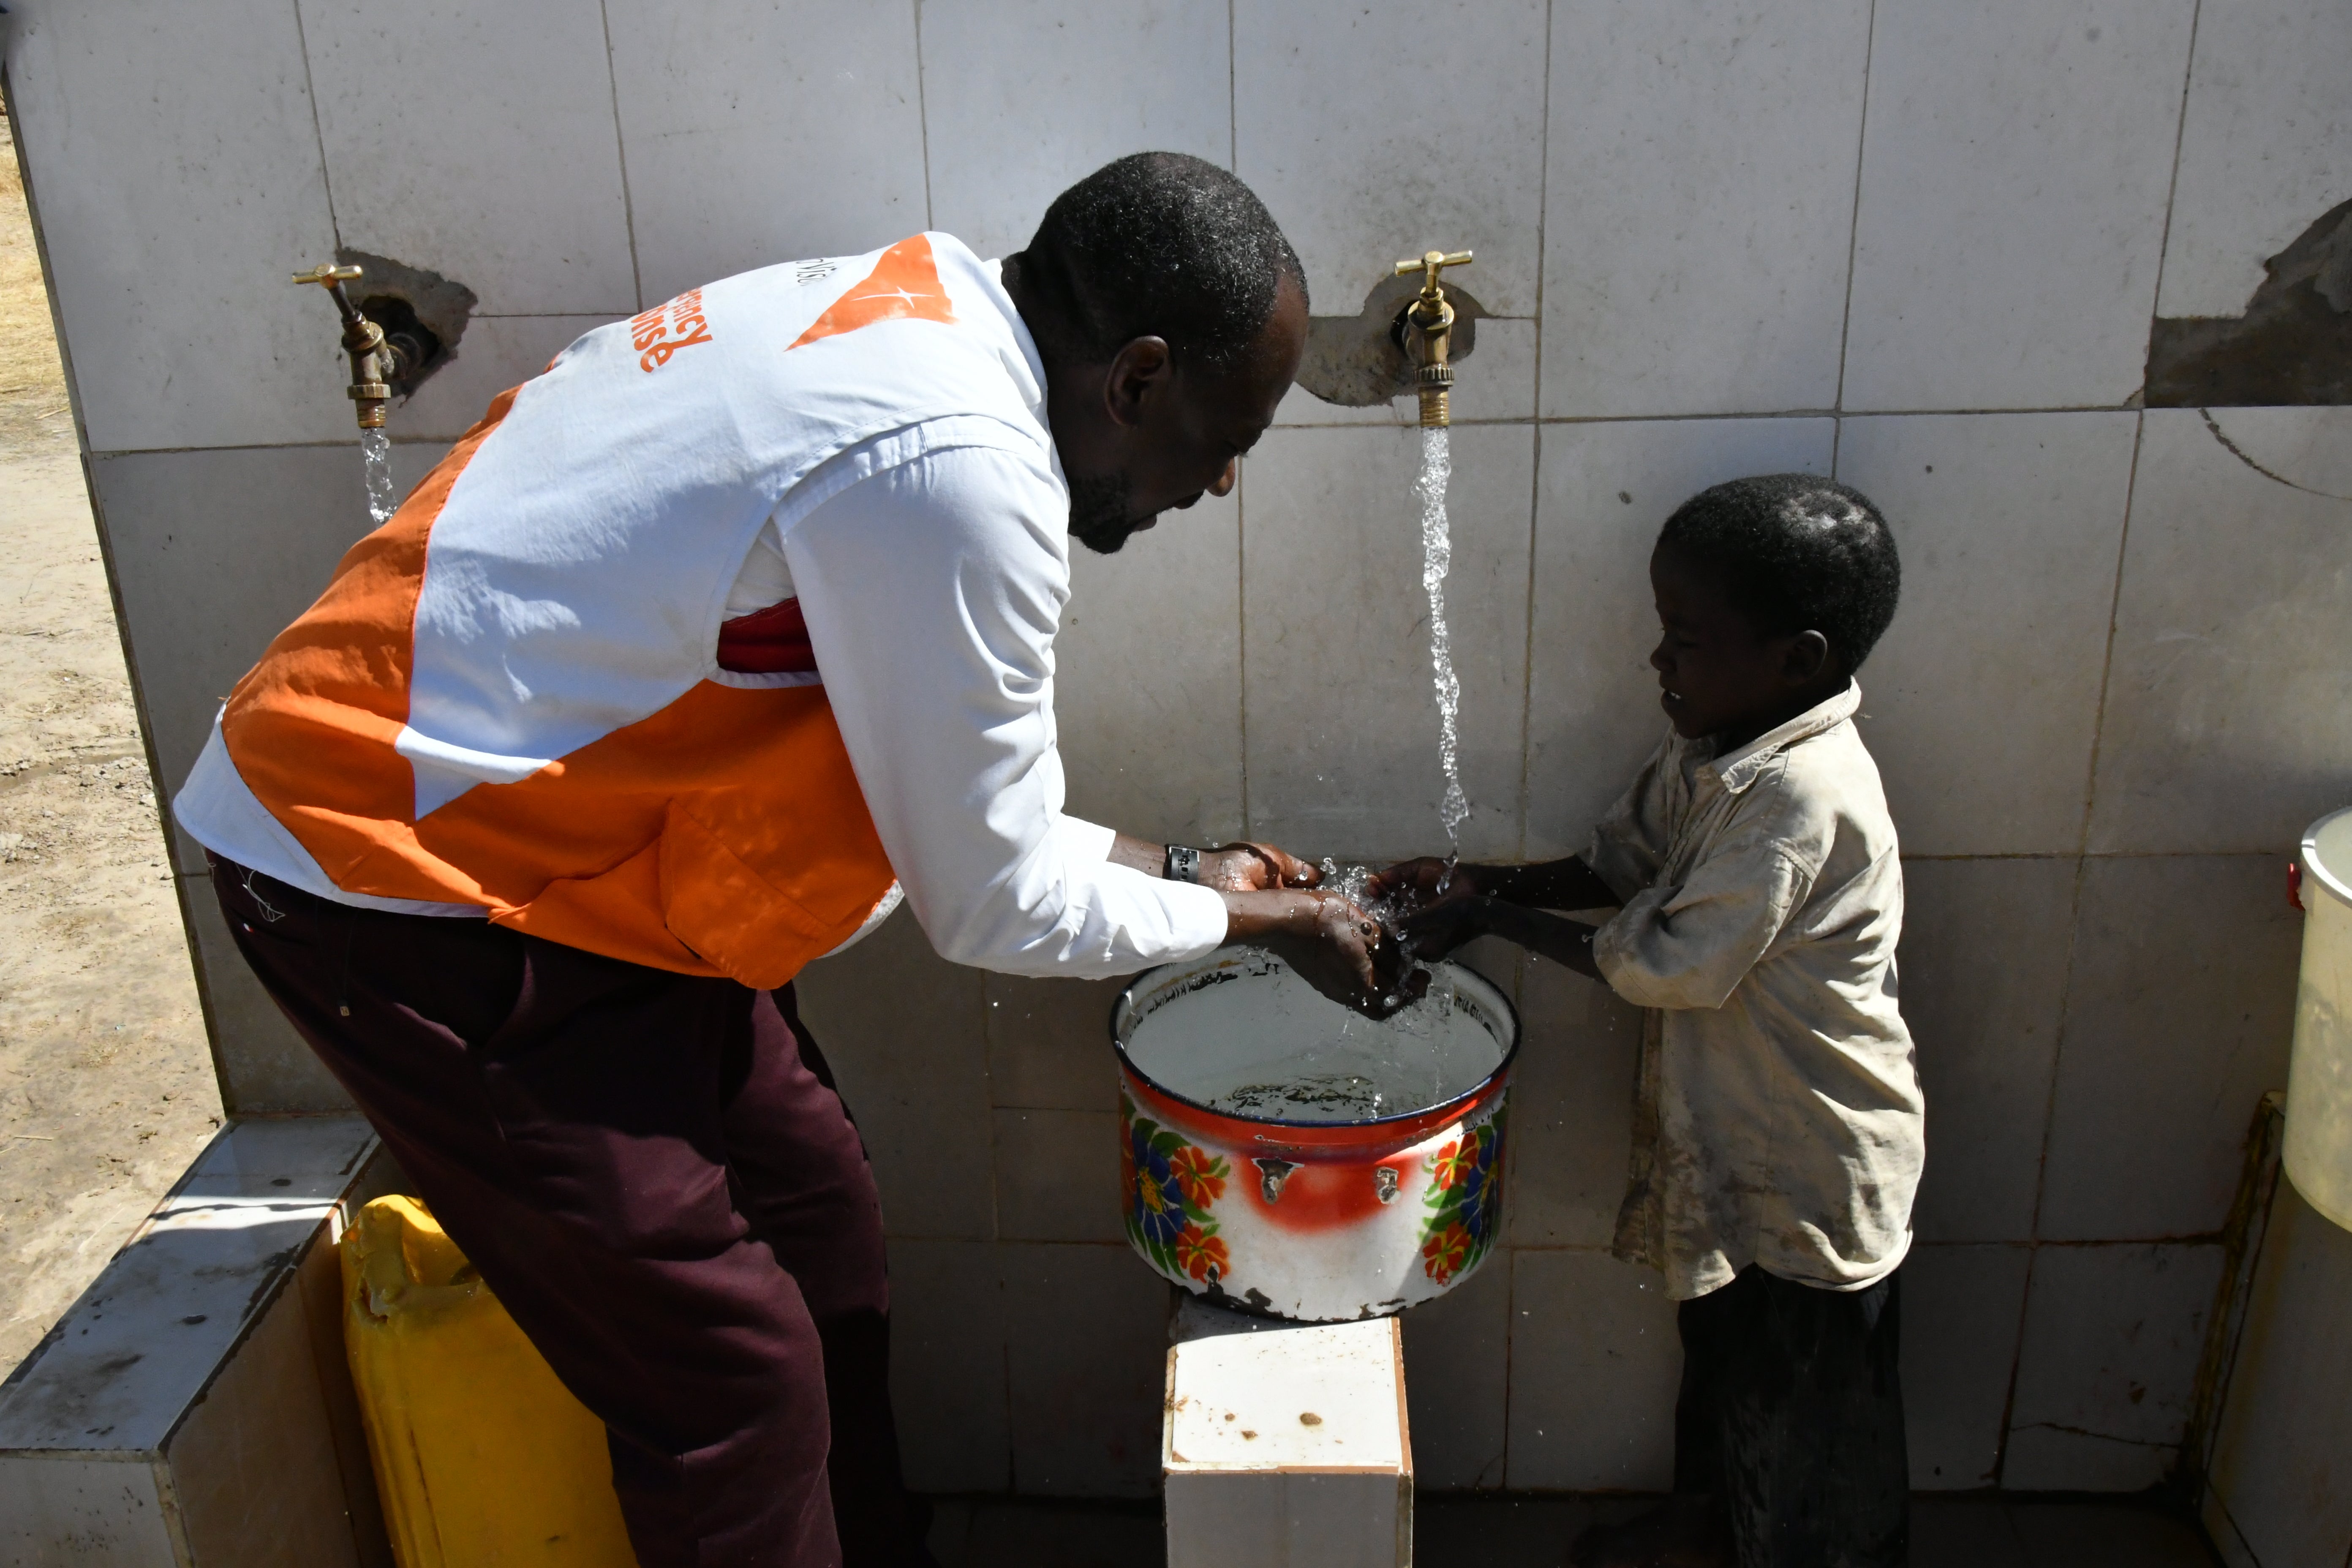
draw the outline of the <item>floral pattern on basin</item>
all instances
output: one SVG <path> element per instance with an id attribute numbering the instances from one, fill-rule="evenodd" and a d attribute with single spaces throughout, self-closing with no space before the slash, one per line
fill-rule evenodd
<path id="1" fill-rule="evenodd" d="M 1431 1211 L 1423 1224 L 1421 1254 L 1424 1272 L 1436 1284 L 1444 1286 L 1477 1266 L 1490 1248 L 1497 1227 L 1501 1197 L 1499 1154 L 1503 1141 L 1502 1115 L 1499 1110 L 1493 1117 L 1462 1131 L 1423 1160 L 1431 1180 L 1422 1202 Z"/>
<path id="2" fill-rule="evenodd" d="M 1122 1094 L 1121 1187 L 1126 1196 L 1124 1225 L 1130 1242 L 1165 1275 L 1214 1286 L 1230 1271 L 1230 1253 L 1210 1208 L 1223 1194 L 1231 1171 L 1229 1163 L 1139 1114 L 1130 1100 Z"/>

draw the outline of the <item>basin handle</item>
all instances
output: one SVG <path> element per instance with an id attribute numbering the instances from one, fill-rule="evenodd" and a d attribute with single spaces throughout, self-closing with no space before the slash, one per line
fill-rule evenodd
<path id="1" fill-rule="evenodd" d="M 1267 1205 L 1278 1204 L 1285 1184 L 1291 1174 L 1301 1167 L 1298 1163 L 1270 1156 L 1254 1158 L 1253 1163 L 1261 1172 L 1261 1196 Z"/>

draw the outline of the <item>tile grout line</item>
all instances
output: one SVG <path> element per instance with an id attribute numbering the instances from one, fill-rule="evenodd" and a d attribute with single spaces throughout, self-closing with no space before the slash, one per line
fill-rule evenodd
<path id="1" fill-rule="evenodd" d="M 1250 803 L 1248 756 L 1246 542 L 1246 477 L 1247 458 L 1244 455 L 1235 485 L 1236 615 L 1236 702 L 1240 814 L 1243 837 L 1254 839 L 1256 831 Z"/>
<path id="2" fill-rule="evenodd" d="M 2013 1426 L 2029 1311 L 2039 1259 L 2039 1246 L 2030 1238 L 2025 1244 L 2027 1272 L 2016 1316 L 2017 1331 L 1995 1440 L 1995 1447 L 1990 1479 L 1997 1493 L 2001 1489 Z M 2037 1183 L 2037 1214 L 2040 1192 Z"/>
<path id="3" fill-rule="evenodd" d="M 2095 713 L 2067 918 L 2067 935 L 2045 1098 L 2043 1131 L 2037 1163 L 2034 1205 L 2029 1226 L 2029 1263 L 2026 1285 L 2018 1312 L 2018 1335 L 1997 1443 L 1993 1474 L 1996 1487 L 2001 1484 L 2008 1458 L 2042 1237 L 2042 1215 L 2047 1197 L 2048 1163 L 2054 1132 L 2058 1088 L 2062 1080 L 2085 885 L 2093 858 L 2088 847 L 2098 764 L 2128 537 L 2145 421 L 2144 412 L 2136 417 L 2132 456 L 2117 544 L 2116 573 L 2111 595 L 2110 619 Z"/>
<path id="4" fill-rule="evenodd" d="M 1532 708 L 1538 551 L 1540 518 L 1542 437 L 1539 424 L 1532 431 L 1522 679 L 1521 764 L 1518 782 L 1517 860 L 1527 862 L 1532 803 Z M 1549 205 L 1549 110 L 1556 0 L 1547 0 L 1544 45 L 1545 68 L 1539 124 L 1538 198 L 1535 295 L 1534 407 L 1540 414 L 1543 395 L 1543 312 L 1546 272 L 1546 226 Z M 1507 1432 L 1508 1399 L 1507 1384 L 1505 1414 Z"/>
<path id="5" fill-rule="evenodd" d="M 2096 774 L 2104 742 L 2104 725 L 2112 681 L 2114 652 L 2117 633 L 2132 513 L 2136 501 L 2137 479 L 2144 447 L 2145 413 L 2136 416 L 2132 451 L 2119 529 L 2111 595 L 2109 624 L 2103 650 L 2102 668 L 2095 702 L 2089 755 L 2087 759 L 2076 854 L 2086 864 L 2092 854 L 2089 844 L 2096 792 Z"/>
<path id="6" fill-rule="evenodd" d="M 913 22 L 919 118 L 919 135 L 921 142 L 925 195 L 925 227 L 928 231 L 933 227 L 933 198 L 928 129 L 928 108 L 921 20 L 922 0 L 910 0 Z"/>
<path id="7" fill-rule="evenodd" d="M 1455 426 L 1539 424 L 1568 426 L 1752 420 L 1823 419 L 1841 417 L 1973 417 L 2085 413 L 2131 414 L 2140 411 L 2137 404 L 2126 400 L 2115 404 L 1937 407 L 1843 408 L 1831 406 L 1593 415 L 1538 415 L 1454 417 Z M 1415 427 L 1411 418 L 1310 419 L 1279 419 L 1270 427 L 1297 429 L 1404 429 Z"/>
<path id="8" fill-rule="evenodd" d="M 296 25 L 298 45 L 304 68 L 304 84 L 310 109 L 315 140 L 318 151 L 322 192 L 326 200 L 333 243 L 339 251 L 343 246 L 333 196 L 331 174 L 328 163 L 315 86 L 299 0 L 287 0 Z M 58 340 L 62 344 L 64 333 L 58 332 Z"/>
<path id="9" fill-rule="evenodd" d="M 598 0 L 607 60 L 608 89 L 614 128 L 616 158 L 624 203 L 624 216 L 632 268 L 633 287 L 637 310 L 646 308 L 635 226 L 633 199 L 628 172 L 617 89 L 617 71 L 614 62 L 610 26 L 608 0 Z"/>
<path id="10" fill-rule="evenodd" d="M 1513 1383 L 1512 1370 L 1518 1318 L 1518 1284 L 1517 1274 L 1520 1248 L 1507 1247 L 1505 1260 L 1507 1269 L 1505 1308 L 1507 1320 L 1504 1350 L 1505 1393 L 1503 1419 L 1502 1473 L 1498 1490 L 1508 1491 L 1510 1479 L 1510 1393 Z"/>
<path id="11" fill-rule="evenodd" d="M 1236 18 L 1237 0 L 1227 0 L 1228 44 L 1228 118 L 1229 149 L 1228 167 L 1238 178 Z"/>
<path id="12" fill-rule="evenodd" d="M 1840 347 L 1833 400 L 1832 446 L 1830 477 L 1837 478 L 1843 410 L 1843 391 L 1850 349 L 1852 306 L 1856 258 L 1858 253 L 1859 214 L 1867 138 L 1868 102 L 1874 54 L 1875 0 L 1871 2 L 1865 30 L 1865 46 L 1861 101 L 1858 115 L 1856 163 L 1853 200 L 1850 210 L 1848 266 L 1841 325 Z"/>
<path id="13" fill-rule="evenodd" d="M 1494 427 L 1521 426 L 1582 426 L 1815 419 L 1834 421 L 1841 416 L 1834 409 L 1666 415 L 1480 418 L 1454 419 L 1455 427 Z M 1852 416 L 1894 418 L 1986 417 L 2052 414 L 2136 414 L 2140 411 L 2124 405 L 2012 408 L 1864 410 Z M 351 442 L 320 440 L 237 442 L 90 449 L 89 458 L 219 451 L 253 451 L 351 446 Z M 1269 430 L 1411 430 L 1412 425 L 1381 421 L 1337 421 L 1311 424 L 1277 421 Z M 475 320 L 535 320 L 578 319 L 605 321 L 626 319 L 618 312 L 558 312 L 528 314 L 477 313 Z M 448 444 L 461 433 L 446 436 L 394 437 L 394 445 Z"/>
<path id="14" fill-rule="evenodd" d="M 1237 471 L 1235 489 L 1236 612 L 1236 716 L 1240 827 L 1244 838 L 1255 837 L 1255 829 L 1251 811 L 1249 784 L 1247 709 L 1246 478 L 1247 458 L 1244 454 Z M 1238 177 L 1237 45 L 1237 0 L 1227 0 L 1229 169 Z"/>
<path id="15" fill-rule="evenodd" d="M 2194 63 L 2200 26 L 2202 0 L 2192 0 L 2192 12 L 2176 129 L 2176 138 L 2168 188 L 2166 210 L 2160 237 L 2157 273 L 2150 308 L 2152 338 L 2154 320 L 2161 310 L 2161 290 L 2168 257 L 2169 237 L 2174 219 L 2182 152 L 2185 142 L 2186 117 L 2194 77 Z M 2142 399 L 2145 394 L 2145 361 L 2144 357 Z"/>
<path id="16" fill-rule="evenodd" d="M 1905 854 L 1900 858 L 1906 863 L 1956 863 L 2058 860 L 2112 861 L 2154 859 L 2275 858 L 2277 851 L 2272 847 L 2167 850 L 2030 851 L 1937 854 Z"/>
<path id="17" fill-rule="evenodd" d="M 1528 538 L 1528 582 L 1525 606 L 1525 654 L 1522 671 L 1521 756 L 1518 795 L 1517 861 L 1527 862 L 1531 800 L 1533 661 L 1534 657 L 1537 547 L 1540 515 L 1542 436 L 1539 423 L 1530 430 L 1532 451 Z M 1544 80 L 1539 130 L 1538 198 L 1535 299 L 1534 411 L 1539 416 L 1543 402 L 1544 283 L 1548 268 L 1545 247 L 1549 196 L 1549 115 L 1556 0 L 1547 0 L 1544 44 Z M 1511 1471 L 1514 1358 L 1518 1314 L 1517 1250 L 1502 1238 L 1506 1274 L 1503 1390 L 1497 1488 L 1507 1489 Z M 1514 953 L 1512 1001 L 1522 1020 L 1525 1016 L 1527 954 Z M 1516 1177 L 1522 1152 L 1516 1143 L 1507 1151 L 1506 1179 Z"/>

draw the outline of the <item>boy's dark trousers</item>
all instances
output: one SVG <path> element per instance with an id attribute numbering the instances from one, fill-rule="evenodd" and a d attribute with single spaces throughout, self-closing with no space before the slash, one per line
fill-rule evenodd
<path id="1" fill-rule="evenodd" d="M 1680 1305 L 1678 1325 L 1685 1359 L 1676 1413 L 1675 1491 L 1711 1495 L 1727 1519 L 1740 1568 L 1901 1568 L 1907 1559 L 1908 1468 L 1899 1376 L 1899 1269 L 1860 1291 L 1840 1292 L 1787 1280 L 1750 1265 L 1728 1285 Z"/>
<path id="2" fill-rule="evenodd" d="M 932 1562 L 922 1542 L 925 1508 L 903 1490 L 887 1385 L 887 1300 L 879 1201 L 866 1157 L 820 1053 L 798 1021 L 790 987 L 772 994 L 593 955 L 476 920 L 364 910 L 326 901 L 217 858 L 212 881 L 236 944 L 273 998 L 365 1112 L 420 1195 L 567 1386 L 607 1426 L 614 1486 L 639 1563 L 653 1568 L 914 1568 Z"/>

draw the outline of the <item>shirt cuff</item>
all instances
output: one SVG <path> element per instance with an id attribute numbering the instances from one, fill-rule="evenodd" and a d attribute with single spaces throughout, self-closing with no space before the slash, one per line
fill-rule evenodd
<path id="1" fill-rule="evenodd" d="M 1158 962 L 1183 962 L 1204 956 L 1226 942 L 1227 914 L 1222 895 L 1211 888 L 1151 877 L 1122 866 L 1111 866 L 1109 874 L 1135 878 L 1159 898 L 1168 920 L 1167 941 L 1179 949 Z"/>
<path id="2" fill-rule="evenodd" d="M 1055 837 L 1068 860 L 1077 864 L 1095 864 L 1108 860 L 1117 837 L 1116 830 L 1066 815 L 1059 816 L 1054 829 Z"/>

